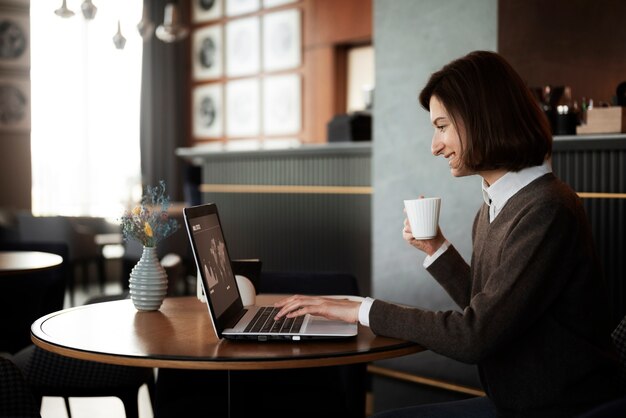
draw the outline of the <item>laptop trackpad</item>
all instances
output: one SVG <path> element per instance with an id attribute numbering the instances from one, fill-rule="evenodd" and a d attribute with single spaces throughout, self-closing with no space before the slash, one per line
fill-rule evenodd
<path id="1" fill-rule="evenodd" d="M 329 334 L 327 333 L 336 334 L 345 334 L 347 330 L 352 325 L 345 322 L 337 320 L 331 320 L 316 316 L 310 316 L 306 330 L 307 334 L 313 333 L 314 334 L 318 333 Z M 354 323 L 354 330 L 356 334 L 357 327 Z"/>

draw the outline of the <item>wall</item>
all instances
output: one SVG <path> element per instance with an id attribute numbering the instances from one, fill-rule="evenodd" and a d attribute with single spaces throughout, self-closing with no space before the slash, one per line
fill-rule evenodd
<path id="1" fill-rule="evenodd" d="M 626 2 L 622 0 L 601 0 L 595 1 L 573 0 L 500 0 L 498 12 L 500 24 L 499 29 L 498 49 L 520 73 L 530 86 L 557 85 L 568 85 L 572 87 L 572 98 L 581 103 L 582 97 L 593 98 L 596 104 L 600 101 L 610 102 L 617 85 L 626 80 L 626 27 L 624 20 L 626 13 Z"/>
<path id="2" fill-rule="evenodd" d="M 446 309 L 455 308 L 450 299 L 422 267 L 423 255 L 405 243 L 401 234 L 403 218 L 403 199 L 422 195 L 443 197 L 440 224 L 444 234 L 468 260 L 471 252 L 470 233 L 471 222 L 482 200 L 479 178 L 474 176 L 460 179 L 452 178 L 445 159 L 433 157 L 430 152 L 430 143 L 433 132 L 428 113 L 419 106 L 417 96 L 431 73 L 453 59 L 475 49 L 497 49 L 497 0 L 480 0 L 469 2 L 462 0 L 439 1 L 435 0 L 374 0 L 374 33 L 376 86 L 374 111 L 373 172 L 373 226 L 372 230 L 373 282 L 373 295 L 378 298 L 430 309 Z M 429 352 L 381 363 L 386 366 L 476 386 L 475 368 L 458 363 Z M 397 399 L 399 391 L 394 391 L 395 399 L 388 404 L 375 392 L 375 406 L 377 410 L 417 401 L 414 391 L 405 399 Z"/>

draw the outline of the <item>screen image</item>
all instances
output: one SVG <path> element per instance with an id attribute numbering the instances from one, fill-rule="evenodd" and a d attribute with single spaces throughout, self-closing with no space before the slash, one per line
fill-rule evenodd
<path id="1" fill-rule="evenodd" d="M 223 235 L 220 227 L 218 218 L 216 214 L 210 214 L 193 220 L 191 225 L 205 287 L 206 296 L 210 297 L 216 315 L 220 316 L 238 297 L 238 292 L 235 280 Z"/>

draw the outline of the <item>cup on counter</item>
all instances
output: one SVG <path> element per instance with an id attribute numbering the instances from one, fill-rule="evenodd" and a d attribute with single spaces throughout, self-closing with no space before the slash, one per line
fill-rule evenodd
<path id="1" fill-rule="evenodd" d="M 421 240 L 434 238 L 437 233 L 441 201 L 441 197 L 431 197 L 429 198 L 409 199 L 404 201 L 407 216 L 411 229 L 413 238 Z"/>

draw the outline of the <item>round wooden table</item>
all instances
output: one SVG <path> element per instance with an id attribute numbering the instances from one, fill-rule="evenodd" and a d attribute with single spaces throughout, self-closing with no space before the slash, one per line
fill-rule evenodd
<path id="1" fill-rule="evenodd" d="M 43 270 L 55 267 L 61 264 L 63 260 L 61 256 L 51 253 L 35 251 L 0 251 L 0 275 L 11 275 L 31 272 L 39 270 Z"/>
<path id="2" fill-rule="evenodd" d="M 416 344 L 396 339 L 376 336 L 366 327 L 360 327 L 358 336 L 340 340 L 267 342 L 219 340 L 216 336 L 206 306 L 195 297 L 172 297 L 166 298 L 159 311 L 147 312 L 137 311 L 129 299 L 88 305 L 67 309 L 44 316 L 33 323 L 31 330 L 33 342 L 43 349 L 74 358 L 97 361 L 112 364 L 164 368 L 221 370 L 258 370 L 329 366 L 361 363 L 407 355 L 422 351 L 422 347 Z M 257 295 L 257 303 L 267 304 L 286 295 Z"/>

